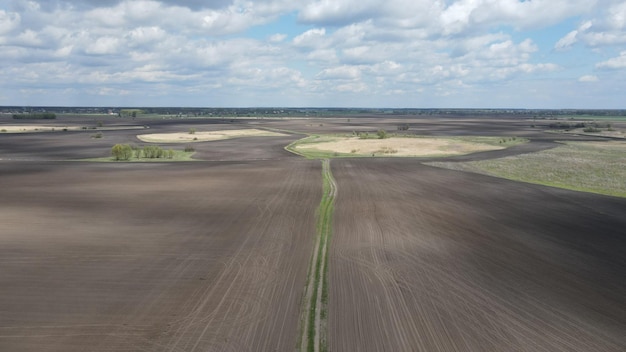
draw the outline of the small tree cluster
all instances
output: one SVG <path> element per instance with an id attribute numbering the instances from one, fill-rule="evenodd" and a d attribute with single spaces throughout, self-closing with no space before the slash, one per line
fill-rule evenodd
<path id="1" fill-rule="evenodd" d="M 405 131 L 409 130 L 410 126 L 408 124 L 405 124 L 397 126 L 397 129 L 400 131 Z"/>
<path id="2" fill-rule="evenodd" d="M 382 129 L 377 131 L 377 135 L 379 139 L 384 139 L 389 138 L 389 137 L 386 131 Z"/>
<path id="3" fill-rule="evenodd" d="M 161 158 L 164 156 L 164 152 L 165 152 L 161 147 L 157 146 L 145 146 L 143 149 L 143 154 L 145 158 L 151 158 L 149 159 L 156 158 Z"/>
<path id="4" fill-rule="evenodd" d="M 126 144 L 117 144 L 112 147 L 111 153 L 114 158 L 118 161 L 122 160 L 123 161 L 128 160 L 131 158 L 132 154 L 132 149 L 130 145 Z"/>
<path id="5" fill-rule="evenodd" d="M 147 146 L 143 148 L 142 153 L 143 153 L 143 157 L 152 159 L 157 158 L 164 158 L 173 159 L 175 154 L 174 150 L 170 149 L 169 150 L 165 150 L 158 146 Z"/>

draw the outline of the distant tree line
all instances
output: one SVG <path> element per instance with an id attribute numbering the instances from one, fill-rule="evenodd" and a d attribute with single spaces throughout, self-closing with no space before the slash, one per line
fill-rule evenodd
<path id="1" fill-rule="evenodd" d="M 593 129 L 606 128 L 611 129 L 612 125 L 609 123 L 604 124 L 595 122 L 591 123 L 586 123 L 582 122 L 574 123 L 557 122 L 549 124 L 549 128 L 554 129 L 561 129 L 584 128 L 595 128 Z M 588 130 L 584 132 L 589 132 Z"/>
<path id="2" fill-rule="evenodd" d="M 14 114 L 12 115 L 13 119 L 56 119 L 56 114 L 54 113 L 31 113 L 29 114 Z"/>

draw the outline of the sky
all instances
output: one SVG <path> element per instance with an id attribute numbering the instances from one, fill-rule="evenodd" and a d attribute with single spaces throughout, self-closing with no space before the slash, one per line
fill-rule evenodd
<path id="1" fill-rule="evenodd" d="M 197 0 L 185 1 L 161 0 L 0 0 L 0 106 L 155 106 L 200 107 L 352 107 L 375 108 L 437 108 L 626 109 L 626 1 L 606 0 Z"/>

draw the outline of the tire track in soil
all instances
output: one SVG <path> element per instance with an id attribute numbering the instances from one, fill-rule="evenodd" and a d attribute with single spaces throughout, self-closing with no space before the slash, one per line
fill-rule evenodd
<path id="1" fill-rule="evenodd" d="M 261 306 L 268 306 L 259 302 L 260 298 L 266 296 L 264 289 L 260 289 L 254 284 L 263 281 L 263 288 L 270 286 L 272 282 L 266 279 L 277 280 L 276 275 L 260 276 L 261 268 L 271 266 L 267 257 L 280 255 L 280 247 L 268 237 L 249 235 L 225 263 L 225 267 L 218 279 L 207 285 L 204 291 L 199 293 L 200 298 L 193 298 L 195 305 L 183 320 L 186 321 L 173 333 L 178 336 L 170 348 L 171 352 L 180 346 L 183 350 L 194 351 L 206 341 L 220 341 L 219 336 L 225 336 L 219 344 L 224 345 L 224 341 L 229 341 L 228 333 L 222 331 L 235 327 L 245 326 L 262 319 Z M 257 218 L 261 220 L 255 228 L 254 233 L 271 236 L 272 216 L 271 211 L 276 208 L 276 203 L 284 199 L 298 177 L 293 173 L 288 173 L 288 179 L 283 182 L 280 191 L 274 194 L 262 207 L 258 207 L 255 201 L 253 206 L 261 211 Z M 250 248 L 267 249 L 268 253 L 264 250 L 250 250 Z M 203 338 L 210 332 L 211 339 Z M 192 334 L 191 339 L 185 337 Z M 211 304 L 216 301 L 216 306 Z M 232 298 L 238 296 L 237 300 Z"/>
<path id="2" fill-rule="evenodd" d="M 159 189 L 146 186 L 139 192 L 134 182 L 143 186 L 143 172 L 122 170 L 88 196 L 103 201 L 90 206 L 89 213 L 103 211 L 101 216 L 80 223 L 81 229 L 51 240 L 51 245 L 40 251 L 30 240 L 41 226 L 36 222 L 31 225 L 20 220 L 0 225 L 5 231 L 0 241 L 13 241 L 6 233 L 13 234 L 18 250 L 4 249 L 1 261 L 3 268 L 0 280 L 7 284 L 2 292 L 4 299 L 0 306 L 0 350 L 46 351 L 51 350 L 80 351 L 130 350 L 137 351 L 293 351 L 298 339 L 298 322 L 309 256 L 313 249 L 315 226 L 314 212 L 320 197 L 320 167 L 317 161 L 292 160 L 236 165 L 186 165 L 184 170 L 166 170 L 166 166 L 152 167 L 160 171 Z M 34 190 L 6 192 L 3 207 L 17 211 L 27 205 L 40 205 L 44 196 L 55 202 L 59 197 L 82 200 L 85 191 L 63 186 L 67 181 L 60 178 L 67 173 L 55 168 L 51 178 L 58 181 L 61 190 L 42 194 Z M 113 224 L 106 212 L 119 198 L 129 202 L 126 213 Z M 83 219 L 83 212 L 73 202 L 71 209 L 56 205 L 57 215 Z M 162 197 L 142 197 L 148 192 L 161 190 L 163 183 L 174 186 Z M 125 190 L 103 198 L 110 191 L 106 184 L 122 184 Z M 47 287 L 72 294 L 43 296 L 42 289 Z M 89 179 L 86 167 L 74 167 L 76 178 Z M 82 245 L 68 250 L 62 246 L 66 237 Z M 56 222 L 47 223 L 52 235 L 61 231 Z M 68 312 L 54 307 L 69 306 Z M 31 179 L 38 183 L 43 174 Z M 4 175 L 3 180 L 8 183 L 13 180 Z M 41 304 L 40 297 L 51 304 Z"/>

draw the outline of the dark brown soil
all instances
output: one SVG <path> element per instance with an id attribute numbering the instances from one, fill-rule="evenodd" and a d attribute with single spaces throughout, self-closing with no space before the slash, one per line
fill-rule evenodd
<path id="1" fill-rule="evenodd" d="M 544 133 L 548 123 L 508 118 L 423 117 L 387 119 L 371 116 L 359 118 L 336 118 L 285 120 L 154 120 L 77 117 L 62 117 L 51 123 L 93 126 L 101 119 L 105 127 L 137 125 L 146 129 L 102 131 L 102 138 L 91 138 L 98 130 L 0 135 L 0 351 L 293 351 L 297 345 L 301 303 L 315 236 L 315 213 L 322 194 L 321 164 L 286 152 L 283 147 L 303 136 L 295 132 L 283 137 L 242 138 L 193 144 L 199 162 L 142 164 L 124 163 L 86 163 L 68 160 L 108 156 L 114 143 L 144 144 L 135 135 L 149 133 L 251 128 L 273 128 L 312 133 L 373 132 L 382 128 L 394 133 L 400 124 L 410 124 L 408 133 L 438 136 L 482 135 L 526 137 L 532 142 L 506 150 L 480 153 L 445 160 L 477 160 L 553 148 L 561 140 L 598 140 L 594 137 Z M 626 351 L 626 200 L 521 183 L 421 165 L 422 159 L 385 159 L 337 159 L 330 162 L 338 187 L 329 268 L 328 340 L 330 351 Z M 17 122 L 2 118 L 0 126 Z M 167 148 L 185 148 L 181 145 L 161 145 Z"/>
<path id="2" fill-rule="evenodd" d="M 0 351 L 292 351 L 297 343 L 300 306 L 315 234 L 315 210 L 321 196 L 321 172 L 319 162 L 295 159 L 281 162 L 126 164 L 0 162 L 2 193 L 0 214 Z"/>
<path id="3" fill-rule="evenodd" d="M 329 344 L 332 351 L 621 351 L 626 350 L 626 255 L 626 200 L 554 189 L 459 172 L 436 169 L 405 160 L 333 160 L 333 172 L 338 184 L 335 225 L 330 254 Z"/>

